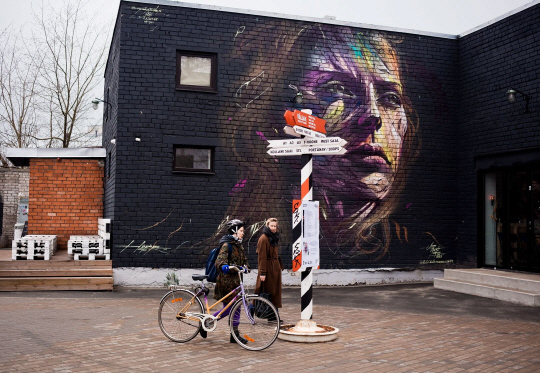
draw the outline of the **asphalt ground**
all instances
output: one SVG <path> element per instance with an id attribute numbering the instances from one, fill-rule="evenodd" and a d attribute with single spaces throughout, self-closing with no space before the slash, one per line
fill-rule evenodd
<path id="1" fill-rule="evenodd" d="M 14 292 L 0 293 L 0 372 L 155 372 L 166 371 L 193 372 L 284 371 L 378 372 L 540 372 L 540 308 L 525 306 L 436 289 L 430 284 L 403 284 L 395 285 L 347 287 L 320 287 L 313 290 L 314 320 L 321 324 L 339 328 L 338 339 L 324 343 L 295 343 L 278 340 L 267 350 L 252 353 L 230 342 L 226 321 L 205 339 L 198 337 L 187 343 L 181 344 L 170 341 L 162 334 L 157 324 L 157 307 L 167 289 L 136 289 L 118 288 L 111 292 Z M 300 288 L 284 288 L 283 305 L 280 314 L 285 323 L 296 323 L 300 316 Z"/>

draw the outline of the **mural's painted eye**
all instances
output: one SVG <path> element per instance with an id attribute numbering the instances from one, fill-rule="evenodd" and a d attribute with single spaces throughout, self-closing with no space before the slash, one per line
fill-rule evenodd
<path id="1" fill-rule="evenodd" d="M 377 99 L 377 103 L 378 103 L 385 106 L 394 108 L 401 107 L 402 105 L 402 101 L 398 93 L 392 92 L 388 92 L 383 94 Z"/>
<path id="2" fill-rule="evenodd" d="M 321 86 L 321 87 L 329 92 L 331 92 L 333 97 L 342 98 L 356 98 L 356 95 L 343 84 L 342 82 L 338 81 L 330 81 Z"/>

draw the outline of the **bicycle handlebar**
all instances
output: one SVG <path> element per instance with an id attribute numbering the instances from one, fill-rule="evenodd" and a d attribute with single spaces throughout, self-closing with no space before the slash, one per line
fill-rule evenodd
<path id="1" fill-rule="evenodd" d="M 248 267 L 236 266 L 229 266 L 229 271 L 233 270 L 239 273 L 250 273 L 251 271 Z"/>

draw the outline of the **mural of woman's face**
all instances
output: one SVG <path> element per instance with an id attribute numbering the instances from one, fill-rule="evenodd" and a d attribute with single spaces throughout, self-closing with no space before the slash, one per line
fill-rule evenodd
<path id="1" fill-rule="evenodd" d="M 326 120 L 327 136 L 338 136 L 348 141 L 346 155 L 315 157 L 315 178 L 322 189 L 328 205 L 333 209 L 336 216 L 349 216 L 359 212 L 369 201 L 380 201 L 387 195 L 398 169 L 403 142 L 407 129 L 407 120 L 403 104 L 403 95 L 397 62 L 392 49 L 382 40 L 383 47 L 377 49 L 357 36 L 350 43 L 327 46 L 311 56 L 311 65 L 300 85 L 307 103 L 313 108 L 313 114 Z"/>

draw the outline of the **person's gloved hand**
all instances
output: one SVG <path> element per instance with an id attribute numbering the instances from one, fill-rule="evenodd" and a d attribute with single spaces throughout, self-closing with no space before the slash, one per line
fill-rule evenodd
<path id="1" fill-rule="evenodd" d="M 229 272 L 229 265 L 223 265 L 221 268 L 221 269 L 224 274 L 228 274 Z"/>
<path id="2" fill-rule="evenodd" d="M 249 268 L 240 266 L 231 266 L 230 268 L 229 266 L 229 271 L 240 272 L 244 273 L 248 273 L 250 272 Z"/>
<path id="3" fill-rule="evenodd" d="M 248 267 L 237 266 L 238 269 L 237 270 L 238 272 L 249 273 L 250 271 Z"/>

